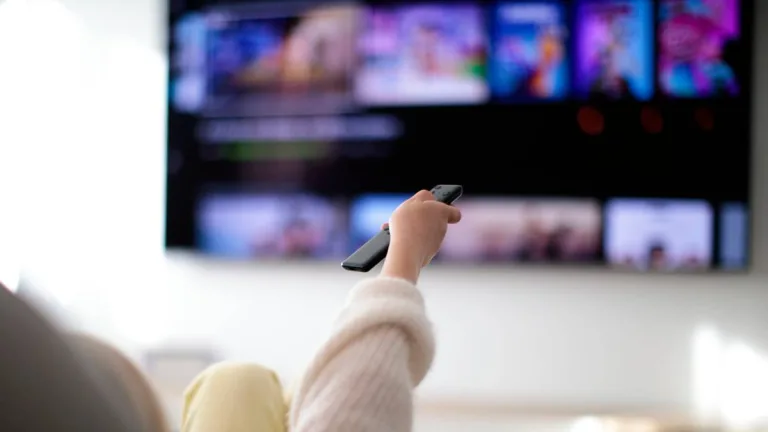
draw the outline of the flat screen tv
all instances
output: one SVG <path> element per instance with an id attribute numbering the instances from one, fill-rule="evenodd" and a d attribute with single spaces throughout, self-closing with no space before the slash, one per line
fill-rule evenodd
<path id="1" fill-rule="evenodd" d="M 750 173 L 753 18 L 754 3 L 748 0 L 410 1 L 330 2 L 171 0 L 169 30 L 168 165 L 166 247 L 191 250 L 215 257 L 260 261 L 277 259 L 340 260 L 377 232 L 397 205 L 413 192 L 440 184 L 464 184 L 463 221 L 450 229 L 437 262 L 510 266 L 526 263 L 597 266 L 648 271 L 747 271 L 750 263 Z"/>

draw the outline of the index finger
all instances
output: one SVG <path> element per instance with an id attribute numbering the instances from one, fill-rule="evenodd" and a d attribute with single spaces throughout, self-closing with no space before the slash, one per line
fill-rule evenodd
<path id="1" fill-rule="evenodd" d="M 435 201 L 435 197 L 434 196 L 430 191 L 426 190 L 422 190 L 418 192 L 410 199 L 421 202 L 430 201 Z"/>

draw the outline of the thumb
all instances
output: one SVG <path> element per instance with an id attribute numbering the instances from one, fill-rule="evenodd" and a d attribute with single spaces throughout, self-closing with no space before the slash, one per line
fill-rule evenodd
<path id="1" fill-rule="evenodd" d="M 445 219 L 447 223 L 452 224 L 458 223 L 461 219 L 461 213 L 459 209 L 453 206 L 435 201 L 436 202 L 428 202 L 424 204 L 437 206 L 440 212 L 441 216 Z"/>
<path id="2" fill-rule="evenodd" d="M 462 217 L 461 211 L 457 208 L 449 205 L 446 205 L 447 220 L 449 224 L 455 224 L 461 221 Z"/>

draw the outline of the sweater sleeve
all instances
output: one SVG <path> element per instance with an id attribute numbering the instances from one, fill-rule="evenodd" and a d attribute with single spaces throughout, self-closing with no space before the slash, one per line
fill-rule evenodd
<path id="1" fill-rule="evenodd" d="M 413 417 L 413 389 L 423 380 L 431 365 L 435 350 L 432 329 L 426 317 L 423 298 L 413 284 L 404 280 L 380 277 L 362 282 L 353 289 L 346 306 L 339 317 L 332 335 L 316 354 L 299 385 L 291 406 L 290 421 L 293 432 L 411 432 Z"/>

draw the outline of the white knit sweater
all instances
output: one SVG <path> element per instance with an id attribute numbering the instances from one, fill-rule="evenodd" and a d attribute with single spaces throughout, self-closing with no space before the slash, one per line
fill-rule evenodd
<path id="1" fill-rule="evenodd" d="M 435 345 L 431 326 L 426 316 L 423 298 L 414 285 L 404 280 L 381 277 L 361 282 L 354 288 L 329 340 L 324 344 L 311 362 L 294 396 L 290 414 L 290 423 L 292 432 L 407 432 L 412 430 L 413 416 L 413 389 L 425 378 L 434 357 Z"/>

